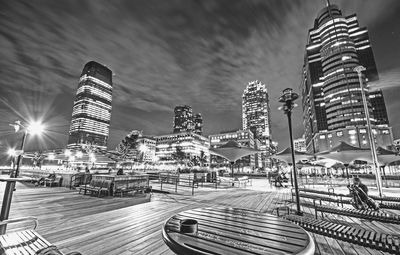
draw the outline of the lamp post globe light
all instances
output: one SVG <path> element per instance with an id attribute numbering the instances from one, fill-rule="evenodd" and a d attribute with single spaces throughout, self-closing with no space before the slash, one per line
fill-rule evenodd
<path id="1" fill-rule="evenodd" d="M 2 206 L 0 214 L 0 221 L 7 220 L 9 216 L 9 214 L 12 198 L 13 193 L 15 189 L 16 181 L 19 175 L 19 170 L 23 155 L 25 145 L 25 141 L 28 134 L 39 135 L 44 130 L 44 126 L 38 122 L 32 122 L 25 125 L 20 122 L 22 121 L 15 121 L 14 123 L 10 124 L 14 129 L 16 133 L 21 130 L 23 133 L 21 144 L 19 150 L 9 151 L 9 152 L 15 154 L 13 155 L 18 155 L 15 170 L 13 168 L 10 174 L 10 180 L 14 179 L 14 181 L 7 181 L 3 198 Z M 0 225 L 0 234 L 4 234 L 6 231 L 6 225 Z"/>
<path id="2" fill-rule="evenodd" d="M 292 111 L 295 105 L 294 102 L 299 96 L 298 94 L 294 92 L 291 88 L 285 88 L 282 95 L 279 99 L 279 102 L 283 103 L 283 105 L 282 109 L 287 116 L 288 120 L 289 133 L 290 137 L 290 143 L 292 158 L 293 170 L 293 175 L 295 190 L 296 200 L 297 210 L 296 214 L 299 215 L 303 215 L 300 208 L 299 192 L 298 187 L 297 177 L 297 173 L 295 161 L 294 148 L 292 131 L 291 114 Z"/>
<path id="3" fill-rule="evenodd" d="M 377 185 L 379 196 L 382 197 L 382 183 L 378 160 L 377 155 L 375 142 L 374 135 L 372 131 L 371 123 L 369 113 L 366 97 L 364 90 L 364 88 L 362 76 L 362 72 L 366 70 L 366 68 L 360 65 L 355 67 L 354 70 L 358 75 L 361 92 L 363 104 L 364 111 L 367 125 L 368 134 L 370 145 L 371 152 L 373 163 L 374 168 L 376 176 Z"/>

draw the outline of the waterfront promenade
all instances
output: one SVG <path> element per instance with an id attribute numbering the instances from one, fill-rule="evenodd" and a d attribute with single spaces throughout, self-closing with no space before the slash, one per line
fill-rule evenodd
<path id="1" fill-rule="evenodd" d="M 26 216 L 35 216 L 39 218 L 39 226 L 37 231 L 52 243 L 56 245 L 64 252 L 77 251 L 87 255 L 104 254 L 173 254 L 161 239 L 161 228 L 166 219 L 173 215 L 182 211 L 200 207 L 219 206 L 238 207 L 250 209 L 262 212 L 272 213 L 274 208 L 287 204 L 290 199 L 290 188 L 279 188 L 271 187 L 266 179 L 256 179 L 248 189 L 233 188 L 225 189 L 198 188 L 194 196 L 175 194 L 152 194 L 151 202 L 143 203 L 148 198 L 140 194 L 135 197 L 111 197 L 99 198 L 80 194 L 76 191 L 57 187 L 53 188 L 35 187 L 28 183 L 19 183 L 14 196 L 10 214 L 10 218 Z M 323 236 L 312 234 L 316 242 L 316 254 L 385 254 L 385 253 L 344 242 Z M 346 222 L 350 225 L 358 225 L 362 224 L 364 228 L 396 233 L 400 232 L 399 228 L 391 224 L 386 224 L 335 215 L 327 218 L 336 222 Z M 304 207 L 305 213 L 311 217 L 314 209 Z M 27 226 L 10 226 L 10 230 L 14 228 Z M 4 188 L 2 185 L 0 195 L 3 195 Z M 319 187 L 319 189 L 326 189 L 326 187 Z"/>

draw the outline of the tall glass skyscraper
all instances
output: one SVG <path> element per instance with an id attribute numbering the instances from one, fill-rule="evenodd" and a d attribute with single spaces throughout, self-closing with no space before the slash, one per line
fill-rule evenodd
<path id="1" fill-rule="evenodd" d="M 357 74 L 354 70 L 355 66 L 363 65 L 366 69 L 363 83 L 379 79 L 367 29 L 360 26 L 356 15 L 344 16 L 336 5 L 329 5 L 320 11 L 314 22 L 314 27 L 309 30 L 305 54 L 301 87 L 304 123 L 307 148 L 309 152 L 321 151 L 321 149 L 329 149 L 336 140 L 343 140 L 345 136 L 343 132 L 350 133 L 350 143 L 363 147 L 368 147 L 365 131 L 366 119 L 362 101 L 361 90 Z M 369 88 L 363 87 L 367 96 L 373 94 L 374 101 L 368 99 L 368 108 L 370 113 L 372 125 L 385 128 L 387 134 L 388 120 L 382 92 L 378 90 L 370 93 Z M 321 148 L 319 140 L 329 140 L 328 137 L 333 139 Z M 330 131 L 334 130 L 340 131 L 338 138 L 334 139 L 336 133 Z M 381 132 L 376 129 L 377 133 Z"/>
<path id="2" fill-rule="evenodd" d="M 72 119 L 69 132 L 68 147 L 71 148 L 78 148 L 88 144 L 103 149 L 107 149 L 107 142 L 109 135 L 109 129 L 111 116 L 112 86 L 112 71 L 105 66 L 93 61 L 89 61 L 84 67 L 80 77 L 75 99 L 72 114 Z"/>
<path id="3" fill-rule="evenodd" d="M 266 86 L 259 81 L 255 80 L 248 83 L 247 87 L 244 91 L 242 98 L 242 118 L 243 130 L 248 130 L 252 131 L 256 139 L 260 140 L 260 147 L 259 149 L 264 151 L 262 157 L 265 158 L 269 152 L 270 148 L 271 138 L 271 129 L 270 114 L 269 101 L 268 94 Z M 265 159 L 262 159 L 262 162 L 265 162 Z"/>

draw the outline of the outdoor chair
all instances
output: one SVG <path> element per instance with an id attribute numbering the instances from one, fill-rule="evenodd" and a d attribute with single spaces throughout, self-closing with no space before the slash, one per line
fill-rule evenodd
<path id="1" fill-rule="evenodd" d="M 286 215 L 282 217 L 295 223 L 303 228 L 308 231 L 318 234 L 330 237 L 351 243 L 357 244 L 363 246 L 394 254 L 400 254 L 400 236 L 376 232 L 357 227 L 353 227 L 346 225 L 335 223 L 328 221 L 320 219 L 316 219 L 294 215 Z"/>
<path id="2" fill-rule="evenodd" d="M 7 225 L 11 223 L 18 223 L 26 221 L 34 221 L 34 225 L 33 229 L 13 232 L 7 233 L 3 235 L 0 235 L 0 254 L 8 254 L 41 255 L 82 255 L 78 252 L 71 252 L 66 254 L 61 252 L 56 246 L 52 244 L 44 238 L 35 230 L 38 225 L 38 220 L 34 217 L 26 217 L 22 218 L 12 219 L 0 221 L 0 225 Z"/>

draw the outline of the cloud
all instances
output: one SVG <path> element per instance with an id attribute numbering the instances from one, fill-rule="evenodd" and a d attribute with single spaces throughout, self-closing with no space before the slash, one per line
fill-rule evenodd
<path id="1" fill-rule="evenodd" d="M 241 128 L 241 97 L 247 82 L 258 79 L 268 86 L 273 126 L 272 131 L 273 139 L 281 142 L 283 147 L 287 143 L 286 120 L 282 112 L 278 111 L 279 104 L 277 99 L 284 88 L 290 87 L 298 91 L 307 33 L 312 26 L 317 13 L 325 5 L 321 0 L 289 1 L 234 1 L 230 0 L 210 1 L 179 0 L 157 1 L 114 1 L 111 6 L 108 1 L 68 1 L 64 3 L 43 0 L 38 4 L 27 1 L 2 1 L 0 36 L 0 70 L 2 79 L 1 90 L 4 99 L 18 97 L 10 103 L 21 115 L 36 114 L 45 108 L 47 116 L 59 115 L 63 117 L 56 120 L 61 132 L 67 132 L 55 139 L 61 144 L 66 142 L 73 101 L 80 73 L 85 63 L 92 60 L 105 64 L 114 72 L 113 109 L 110 142 L 118 141 L 122 132 L 140 128 L 150 134 L 168 133 L 172 128 L 173 107 L 180 104 L 191 104 L 195 112 L 203 112 L 205 134 Z M 360 25 L 375 25 L 389 19 L 399 5 L 396 1 L 336 1 L 345 14 L 358 13 Z M 295 136 L 302 136 L 301 108 L 297 108 L 293 114 Z M 380 74 L 382 83 L 395 85 L 395 75 L 388 66 Z M 15 118 L 15 113 L 1 113 L 1 118 L 8 121 Z M 26 103 L 23 110 L 19 104 L 20 100 Z M 375 40 L 385 40 L 384 36 Z"/>

